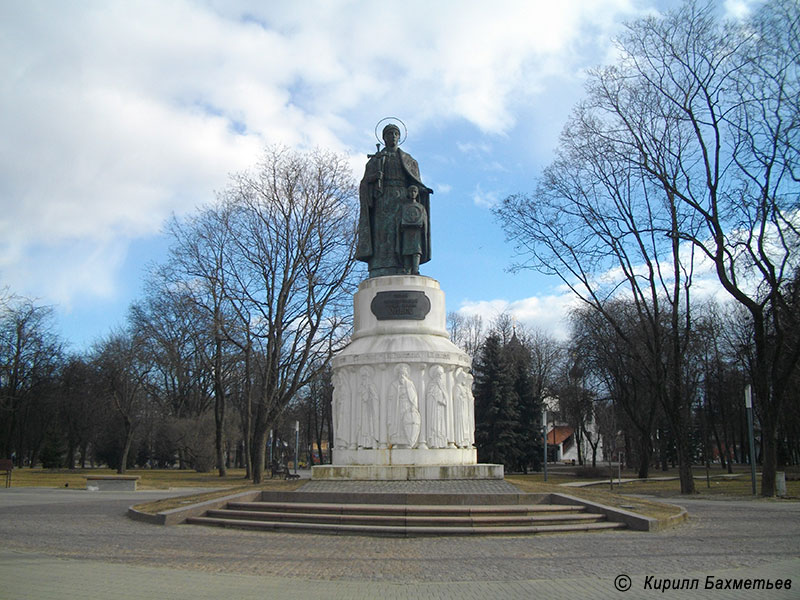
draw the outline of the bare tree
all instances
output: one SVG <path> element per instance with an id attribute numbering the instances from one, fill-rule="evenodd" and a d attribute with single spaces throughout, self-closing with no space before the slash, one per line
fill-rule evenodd
<path id="1" fill-rule="evenodd" d="M 517 392 L 520 402 L 520 423 L 523 449 L 521 459 L 522 471 L 527 472 L 528 465 L 537 469 L 542 456 L 542 447 L 540 429 L 542 422 L 542 411 L 545 399 L 555 391 L 558 372 L 564 361 L 564 346 L 551 336 L 537 329 L 531 329 L 517 324 L 512 330 L 512 339 L 518 341 L 520 349 L 512 353 L 525 360 L 518 367 L 515 375 Z M 507 349 L 513 348 L 514 344 L 510 342 Z"/>
<path id="2" fill-rule="evenodd" d="M 58 394 L 59 414 L 63 434 L 66 438 L 66 466 L 70 469 L 75 468 L 75 453 L 80 450 L 80 467 L 85 468 L 90 443 L 94 441 L 102 420 L 96 406 L 96 400 L 99 394 L 96 371 L 82 356 L 71 356 L 66 361 L 60 373 Z"/>
<path id="3" fill-rule="evenodd" d="M 532 226 L 514 211 L 525 203 L 509 202 L 500 211 L 522 251 L 542 259 L 542 252 L 532 244 L 544 243 L 555 268 L 563 268 L 582 297 L 598 305 L 590 290 L 598 290 L 594 276 L 608 266 L 609 249 L 630 285 L 643 278 L 660 282 L 657 296 L 649 284 L 648 308 L 643 307 L 654 336 L 659 302 L 667 301 L 668 328 L 655 356 L 670 356 L 665 372 L 654 381 L 669 393 L 662 398 L 666 415 L 679 432 L 682 491 L 692 491 L 691 474 L 686 467 L 688 438 L 682 430 L 690 415 L 690 390 L 673 387 L 686 385 L 683 357 L 692 329 L 688 284 L 692 278 L 693 251 L 710 261 L 722 286 L 752 314 L 756 363 L 754 386 L 766 436 L 762 494 L 774 495 L 776 428 L 789 375 L 796 366 L 800 349 L 787 343 L 787 332 L 798 329 L 795 315 L 786 309 L 785 285 L 797 264 L 798 233 L 797 204 L 800 75 L 800 4 L 791 0 L 775 0 L 765 3 L 748 23 L 721 23 L 711 3 L 701 7 L 691 1 L 662 17 L 649 17 L 631 23 L 619 41 L 619 63 L 590 72 L 586 101 L 580 104 L 565 131 L 559 160 L 545 173 L 544 190 L 536 199 L 548 203 Z M 563 214 L 553 212 L 553 199 L 568 200 Z M 595 203 L 599 191 L 615 205 Z M 669 264 L 666 278 L 659 270 Z M 576 172 L 576 160 L 585 164 Z M 542 238 L 554 234 L 554 243 Z"/>
<path id="4" fill-rule="evenodd" d="M 615 413 L 603 412 L 604 426 L 608 426 L 613 418 L 616 430 L 625 430 L 635 443 L 635 457 L 628 453 L 630 463 L 635 458 L 639 478 L 647 478 L 652 456 L 652 438 L 657 417 L 660 413 L 658 397 L 649 378 L 647 367 L 642 364 L 642 358 L 650 356 L 647 351 L 648 339 L 640 334 L 637 311 L 631 302 L 617 301 L 607 303 L 603 310 L 614 317 L 612 321 L 591 307 L 585 307 L 574 312 L 571 317 L 573 354 L 581 358 L 581 365 L 586 377 L 597 381 L 598 395 L 611 398 L 616 409 L 622 412 L 623 418 L 616 419 Z"/>
<path id="5" fill-rule="evenodd" d="M 457 312 L 450 312 L 447 316 L 447 327 L 450 334 L 450 340 L 470 356 L 473 360 L 481 346 L 486 335 L 484 329 L 482 317 L 479 315 L 467 315 Z"/>
<path id="6" fill-rule="evenodd" d="M 723 466 L 731 473 L 735 450 L 744 448 L 747 444 L 746 436 L 740 434 L 745 421 L 745 414 L 742 391 L 745 385 L 747 369 L 741 358 L 750 346 L 742 338 L 743 331 L 747 331 L 745 338 L 751 337 L 741 305 L 725 306 L 710 302 L 699 310 L 698 330 L 701 334 L 698 343 L 698 357 L 702 370 L 703 395 L 708 422 L 709 436 L 713 438 Z M 744 463 L 743 457 L 740 453 L 739 458 Z"/>
<path id="7" fill-rule="evenodd" d="M 651 17 L 631 24 L 620 42 L 620 64 L 593 72 L 590 93 L 591 108 L 584 132 L 644 175 L 678 210 L 677 226 L 665 231 L 688 243 L 713 264 L 720 283 L 751 314 L 755 352 L 754 386 L 765 438 L 762 495 L 774 495 L 776 456 L 776 433 L 788 380 L 797 363 L 800 350 L 787 334 L 798 329 L 797 317 L 787 307 L 786 285 L 797 267 L 798 232 L 796 187 L 800 170 L 800 108 L 800 5 L 794 0 L 775 0 L 764 3 L 749 22 L 724 24 L 717 20 L 713 4 L 702 6 L 690 1 L 662 18 Z"/>
<path id="8" fill-rule="evenodd" d="M 332 449 L 332 433 L 331 429 L 332 423 L 331 407 L 333 391 L 332 374 L 330 366 L 322 371 L 306 386 L 300 408 L 301 418 L 306 428 L 306 437 L 310 450 L 316 445 L 318 457 L 321 465 L 326 462 L 323 440 L 327 442 L 328 453 Z M 331 462 L 329 454 L 327 462 Z"/>
<path id="9" fill-rule="evenodd" d="M 556 379 L 558 370 L 565 360 L 565 350 L 564 345 L 554 338 L 540 330 L 521 327 L 518 332 L 520 338 L 523 344 L 531 352 L 531 374 L 534 394 L 542 403 L 548 394 L 548 389 L 552 388 Z"/>
<path id="10" fill-rule="evenodd" d="M 123 475 L 126 471 L 129 454 L 136 431 L 145 417 L 147 397 L 145 386 L 151 363 L 142 355 L 143 341 L 127 331 L 118 331 L 100 342 L 95 351 L 93 362 L 99 370 L 102 383 L 102 390 L 110 405 L 112 411 L 120 420 L 122 428 L 122 443 L 117 471 Z"/>
<path id="11" fill-rule="evenodd" d="M 50 386 L 55 380 L 56 370 L 61 363 L 62 344 L 53 331 L 52 308 L 35 304 L 27 299 L 7 294 L 0 300 L 0 416 L 0 441 L 3 455 L 10 458 L 15 453 L 18 466 L 22 465 L 27 450 L 36 450 L 27 444 L 26 421 L 35 416 L 30 410 L 30 405 L 43 391 L 44 386 Z M 44 438 L 42 431 L 38 438 Z"/>
<path id="12" fill-rule="evenodd" d="M 347 161 L 343 157 L 323 152 L 302 153 L 275 147 L 267 151 L 257 170 L 236 175 L 223 197 L 233 210 L 230 223 L 235 256 L 226 263 L 227 275 L 238 301 L 247 305 L 253 339 L 255 376 L 253 438 L 253 481 L 257 483 L 263 479 L 265 448 L 269 429 L 293 397 L 326 366 L 333 352 L 345 342 L 348 336 L 352 294 L 354 290 L 355 199 L 356 189 Z"/>
<path id="13" fill-rule="evenodd" d="M 231 208 L 229 203 L 220 202 L 183 221 L 173 218 L 167 229 L 174 241 L 170 254 L 170 261 L 162 271 L 162 278 L 174 285 L 178 285 L 183 297 L 192 299 L 198 310 L 204 314 L 208 329 L 205 333 L 209 335 L 212 341 L 206 354 L 213 377 L 213 386 L 215 429 L 215 443 L 218 473 L 221 477 L 226 475 L 225 442 L 227 344 L 231 342 L 233 332 L 226 324 L 228 313 L 231 309 L 227 268 L 236 247 L 232 238 L 234 234 L 230 226 Z"/>
<path id="14" fill-rule="evenodd" d="M 630 157 L 592 133 L 596 123 L 594 104 L 589 100 L 577 107 L 562 136 L 557 160 L 548 169 L 533 196 L 518 195 L 507 198 L 495 211 L 510 239 L 516 243 L 520 258 L 516 268 L 534 268 L 561 278 L 582 301 L 605 319 L 645 372 L 649 387 L 658 398 L 678 436 L 678 446 L 682 493 L 691 493 L 694 488 L 691 466 L 692 458 L 689 438 L 691 400 L 684 386 L 684 353 L 691 328 L 689 296 L 693 267 L 693 253 L 682 251 L 676 232 L 684 218 L 672 198 L 650 182 L 645 171 L 630 162 Z M 627 299 L 634 310 L 632 314 L 609 311 L 612 300 Z"/>
<path id="15" fill-rule="evenodd" d="M 146 385 L 148 393 L 164 415 L 178 418 L 199 416 L 208 410 L 213 402 L 213 374 L 208 356 L 213 352 L 212 326 L 198 308 L 194 298 L 168 281 L 153 279 L 148 282 L 146 296 L 139 302 L 132 304 L 129 315 L 129 321 L 138 338 L 142 340 L 143 350 L 152 366 Z"/>

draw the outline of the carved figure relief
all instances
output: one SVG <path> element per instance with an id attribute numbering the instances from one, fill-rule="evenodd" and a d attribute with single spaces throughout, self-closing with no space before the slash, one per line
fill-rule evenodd
<path id="1" fill-rule="evenodd" d="M 377 388 L 374 383 L 374 368 L 367 366 L 363 366 L 359 371 L 359 387 L 358 392 L 359 404 L 359 424 L 358 443 L 359 447 L 368 448 L 373 448 L 377 446 L 378 434 L 378 414 L 379 398 Z"/>
<path id="2" fill-rule="evenodd" d="M 473 446 L 475 442 L 475 406 L 473 392 L 473 384 L 474 378 L 471 373 L 467 372 L 466 375 L 466 388 L 468 411 L 469 416 L 468 417 L 467 426 L 469 447 Z"/>
<path id="3" fill-rule="evenodd" d="M 464 369 L 459 367 L 456 371 L 455 379 L 454 400 L 454 416 L 455 442 L 458 447 L 463 448 L 471 447 L 473 440 L 473 416 L 474 405 L 471 387 L 471 381 L 472 377 Z"/>
<path id="4" fill-rule="evenodd" d="M 417 391 L 409 375 L 409 368 L 407 364 L 401 363 L 395 367 L 395 378 L 391 386 L 391 392 L 389 398 L 389 443 L 400 448 L 412 448 L 419 438 L 421 420 L 420 416 Z"/>
<path id="5" fill-rule="evenodd" d="M 474 402 L 471 389 L 472 379 L 467 368 L 446 362 L 424 361 L 419 362 L 342 366 L 333 370 L 332 424 L 334 431 L 334 450 L 349 451 L 388 449 L 472 449 L 474 442 Z"/>
<path id="6" fill-rule="evenodd" d="M 351 445 L 350 424 L 350 417 L 351 409 L 350 405 L 351 399 L 349 384 L 343 371 L 337 371 L 333 373 L 333 396 L 332 400 L 333 406 L 332 416 L 334 436 L 334 447 L 345 449 Z"/>
<path id="7" fill-rule="evenodd" d="M 426 395 L 426 435 L 428 447 L 433 448 L 445 448 L 447 444 L 447 412 L 448 396 L 444 373 L 444 369 L 440 365 L 435 365 L 430 370 L 430 380 Z"/>

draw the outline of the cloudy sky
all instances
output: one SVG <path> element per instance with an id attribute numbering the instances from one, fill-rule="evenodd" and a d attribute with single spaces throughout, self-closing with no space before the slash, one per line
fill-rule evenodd
<path id="1" fill-rule="evenodd" d="M 678 4 L 672 0 L 407 1 L 394 3 L 367 1 L 80 1 L 3 0 L 0 11 L 0 286 L 55 307 L 61 333 L 80 350 L 123 322 L 130 302 L 138 297 L 148 264 L 162 260 L 168 241 L 160 234 L 166 217 L 192 211 L 224 188 L 229 174 L 251 166 L 267 144 L 279 143 L 302 149 L 318 146 L 348 154 L 359 179 L 367 153 L 375 150 L 374 125 L 387 115 L 401 118 L 409 129 L 404 148 L 419 161 L 424 183 L 436 190 L 432 200 L 433 260 L 422 268 L 423 274 L 439 279 L 447 295 L 448 309 L 483 313 L 487 318 L 508 309 L 522 322 L 563 333 L 560 319 L 569 301 L 557 281 L 531 273 L 507 273 L 513 254 L 488 209 L 510 193 L 529 191 L 537 174 L 548 163 L 569 110 L 581 96 L 585 68 L 613 61 L 612 38 L 625 21 Z M 743 15 L 749 1 L 729 0 L 719 5 L 733 15 Z"/>

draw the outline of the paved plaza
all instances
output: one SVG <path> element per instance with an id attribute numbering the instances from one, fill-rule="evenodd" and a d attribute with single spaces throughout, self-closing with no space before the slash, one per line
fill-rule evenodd
<path id="1" fill-rule="evenodd" d="M 131 504 L 173 495 L 179 492 L 90 492 L 83 490 L 12 488 L 0 492 L 0 600 L 179 598 L 196 599 L 283 598 L 449 598 L 490 600 L 496 598 L 598 599 L 603 598 L 800 598 L 800 502 L 677 499 L 692 515 L 687 523 L 660 533 L 621 531 L 572 535 L 442 538 L 380 538 L 244 531 L 190 526 L 163 527 L 132 521 L 124 515 Z M 709 575 L 717 581 L 792 579 L 792 590 L 702 590 Z M 666 580 L 699 581 L 699 589 L 663 592 L 652 587 Z M 630 578 L 630 590 L 621 593 L 614 586 L 626 587 L 625 575 Z"/>

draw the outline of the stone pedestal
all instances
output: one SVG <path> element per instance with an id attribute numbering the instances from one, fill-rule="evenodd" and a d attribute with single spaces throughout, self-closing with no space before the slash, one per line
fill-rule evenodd
<path id="1" fill-rule="evenodd" d="M 502 465 L 477 465 L 477 454 L 474 445 L 474 406 L 469 357 L 448 339 L 444 295 L 437 281 L 423 276 L 393 275 L 364 280 L 354 298 L 354 331 L 351 343 L 332 360 L 334 383 L 333 414 L 334 438 L 333 465 L 314 467 L 312 476 L 316 479 L 411 479 L 502 478 Z"/>

